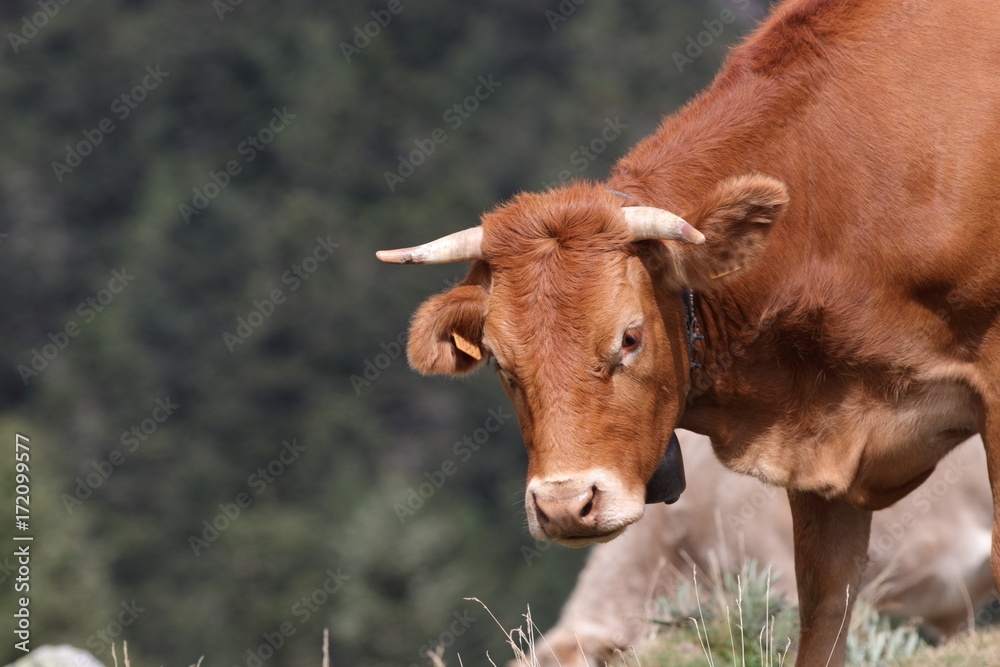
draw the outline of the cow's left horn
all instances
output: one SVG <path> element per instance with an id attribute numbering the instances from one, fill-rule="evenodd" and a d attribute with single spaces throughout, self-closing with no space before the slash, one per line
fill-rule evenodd
<path id="1" fill-rule="evenodd" d="M 401 264 L 433 264 L 448 263 L 484 259 L 481 247 L 482 239 L 482 228 L 478 226 L 460 231 L 419 246 L 415 247 L 392 250 L 383 250 L 376 253 L 377 258 L 383 262 Z"/>
<path id="2" fill-rule="evenodd" d="M 704 244 L 706 236 L 678 216 L 663 209 L 641 206 L 631 206 L 622 208 L 633 240 L 676 240 L 696 245 Z"/>

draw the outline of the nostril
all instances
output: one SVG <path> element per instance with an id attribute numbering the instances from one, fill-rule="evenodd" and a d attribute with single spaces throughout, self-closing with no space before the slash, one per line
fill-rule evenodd
<path id="1" fill-rule="evenodd" d="M 551 493 L 539 492 L 531 492 L 530 498 L 532 502 L 534 522 L 549 535 L 570 534 L 590 528 L 599 521 L 600 503 L 599 492 L 595 484 L 575 491 L 564 488 L 554 488 Z"/>
<path id="2" fill-rule="evenodd" d="M 551 520 L 548 516 L 543 510 L 539 501 L 536 495 L 532 493 L 532 499 L 533 497 L 537 517 L 539 524 L 544 525 L 542 526 L 549 524 Z"/>
<path id="3" fill-rule="evenodd" d="M 586 503 L 582 507 L 579 514 L 580 518 L 585 518 L 593 511 L 597 495 L 597 487 L 592 485 L 590 492 L 590 496 Z"/>

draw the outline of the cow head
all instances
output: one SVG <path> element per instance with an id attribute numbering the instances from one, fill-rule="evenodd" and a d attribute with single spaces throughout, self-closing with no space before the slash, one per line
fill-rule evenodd
<path id="1" fill-rule="evenodd" d="M 463 283 L 426 301 L 413 317 L 408 346 L 409 363 L 421 373 L 460 375 L 492 361 L 517 414 L 529 459 L 526 506 L 529 529 L 535 539 L 554 539 L 571 547 L 612 539 L 643 514 L 648 483 L 663 458 L 682 411 L 689 382 L 689 351 L 680 289 L 710 290 L 723 274 L 752 263 L 762 254 L 768 229 L 788 201 L 783 183 L 755 174 L 720 182 L 685 219 L 663 210 L 637 206 L 593 184 L 576 184 L 542 194 L 523 194 L 483 216 L 482 225 L 418 247 L 377 253 L 381 260 L 398 264 L 474 260 Z"/>

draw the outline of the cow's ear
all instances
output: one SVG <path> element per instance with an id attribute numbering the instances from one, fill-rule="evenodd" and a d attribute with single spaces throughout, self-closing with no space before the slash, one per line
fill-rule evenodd
<path id="1" fill-rule="evenodd" d="M 737 277 L 740 271 L 754 264 L 763 255 L 771 227 L 787 206 L 789 197 L 785 184 L 776 179 L 758 174 L 752 174 L 732 178 L 721 182 L 714 187 L 698 209 L 686 216 L 689 222 L 705 235 L 707 241 L 700 246 L 685 245 L 679 249 L 681 269 L 680 282 L 699 290 L 710 290 L 731 276 Z"/>
<path id="2" fill-rule="evenodd" d="M 415 314 L 411 323 L 407 351 L 409 362 L 412 368 L 423 374 L 461 375 L 473 371 L 485 361 L 485 354 L 482 348 L 483 328 L 489 296 L 488 269 L 485 262 L 476 262 L 465 281 L 448 291 L 430 298 L 422 304 Z"/>

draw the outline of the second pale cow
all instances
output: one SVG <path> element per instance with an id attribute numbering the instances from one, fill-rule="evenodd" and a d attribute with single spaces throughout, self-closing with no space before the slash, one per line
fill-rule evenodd
<path id="1" fill-rule="evenodd" d="M 557 623 L 536 646 L 540 666 L 579 667 L 604 664 L 617 650 L 640 644 L 654 628 L 649 622 L 652 602 L 659 596 L 670 598 L 681 583 L 692 579 L 692 562 L 702 572 L 712 572 L 714 558 L 723 570 L 737 573 L 745 556 L 782 574 L 773 581 L 773 590 L 796 602 L 791 518 L 785 491 L 728 471 L 716 461 L 707 437 L 679 430 L 690 486 L 676 505 L 649 505 L 644 518 L 615 541 L 595 546 Z M 920 619 L 931 632 L 944 636 L 955 633 L 969 617 L 971 610 L 985 603 L 994 590 L 989 566 L 992 506 L 982 442 L 977 436 L 961 445 L 941 462 L 932 478 L 901 502 L 874 515 L 865 581 L 879 580 L 876 609 Z"/>

